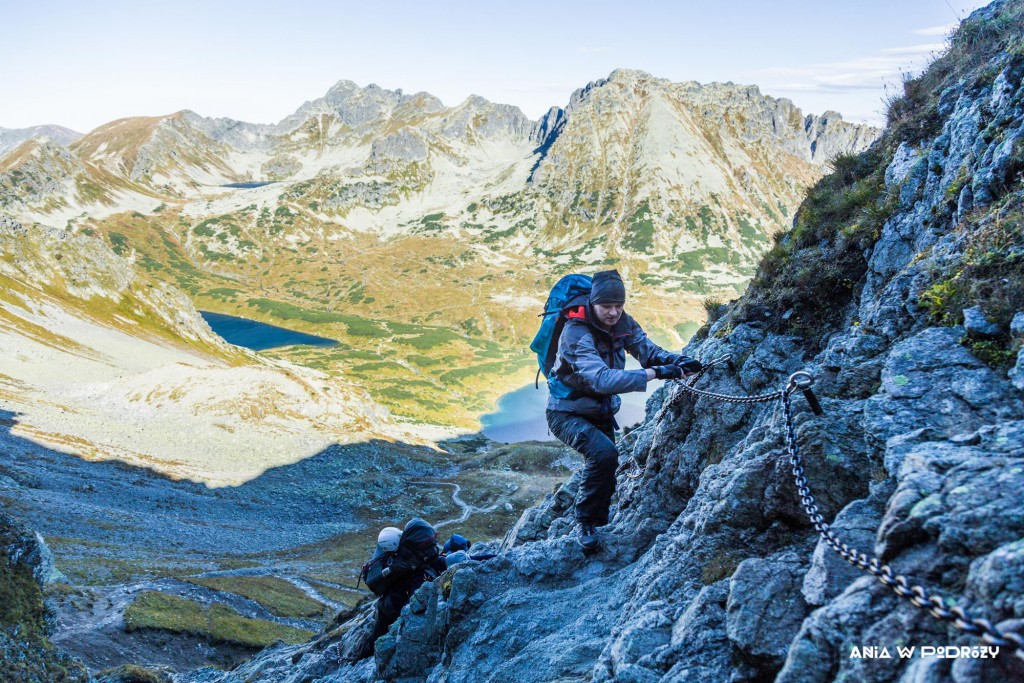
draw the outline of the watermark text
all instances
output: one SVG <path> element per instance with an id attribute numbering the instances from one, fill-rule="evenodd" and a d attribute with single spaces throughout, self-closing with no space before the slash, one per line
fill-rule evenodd
<path id="1" fill-rule="evenodd" d="M 850 658 L 871 659 L 908 659 L 917 656 L 921 658 L 956 659 L 984 659 L 995 658 L 999 653 L 1000 647 L 978 646 L 912 646 L 906 647 L 898 646 L 891 648 L 883 646 L 854 646 L 850 654 Z"/>

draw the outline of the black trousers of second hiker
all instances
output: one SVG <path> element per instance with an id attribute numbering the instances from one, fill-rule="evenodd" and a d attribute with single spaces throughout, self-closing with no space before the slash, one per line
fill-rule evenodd
<path id="1" fill-rule="evenodd" d="M 403 590 L 398 590 L 387 593 L 379 598 L 377 606 L 377 612 L 372 637 L 374 641 L 388 631 L 389 627 L 398 619 L 402 609 L 408 602 L 410 598 L 410 593 Z"/>
<path id="2" fill-rule="evenodd" d="M 374 655 L 374 647 L 378 638 L 386 633 L 391 625 L 397 620 L 403 607 L 409 601 L 411 593 L 407 590 L 397 589 L 386 593 L 378 599 L 372 633 L 364 643 L 358 657 L 360 659 Z"/>
<path id="3" fill-rule="evenodd" d="M 614 440 L 615 420 L 592 418 L 567 412 L 547 410 L 546 415 L 550 430 L 557 438 L 583 455 L 586 462 L 576 500 L 576 517 L 579 522 L 601 526 L 608 523 L 609 509 L 616 482 L 615 473 L 618 466 L 618 454 Z"/>

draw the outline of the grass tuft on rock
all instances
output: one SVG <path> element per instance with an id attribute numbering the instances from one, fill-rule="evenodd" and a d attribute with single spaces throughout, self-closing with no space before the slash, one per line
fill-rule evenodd
<path id="1" fill-rule="evenodd" d="M 1024 0 L 1010 0 L 994 15 L 983 13 L 964 22 L 951 37 L 949 47 L 920 77 L 904 82 L 904 93 L 890 102 L 886 132 L 869 150 L 857 155 L 838 155 L 832 162 L 832 171 L 810 189 L 794 220 L 793 231 L 781 235 L 763 259 L 751 285 L 716 333 L 724 336 L 737 324 L 756 321 L 776 333 L 804 337 L 808 352 L 818 351 L 831 331 L 841 326 L 866 272 L 869 257 L 886 221 L 898 210 L 900 185 L 886 189 L 884 173 L 900 144 L 915 145 L 938 134 L 958 95 L 988 87 L 1008 62 L 1019 66 L 1024 60 Z M 1006 325 L 1023 298 L 1019 199 L 1007 198 L 1024 178 L 1024 149 L 1015 148 L 999 208 L 962 219 L 953 229 L 962 230 L 969 242 L 964 259 L 954 268 L 935 273 L 931 286 L 917 300 L 936 324 L 958 324 L 964 308 L 980 304 L 991 321 Z M 946 201 L 933 209 L 933 219 L 955 224 L 949 205 L 956 209 L 957 195 L 972 180 L 968 167 L 959 169 L 944 192 Z M 971 348 L 994 365 L 1006 365 L 1014 348 L 971 340 Z M 698 336 L 706 335 L 713 321 L 709 321 Z M 931 168 L 931 174 L 942 173 L 942 168 Z"/>
<path id="2" fill-rule="evenodd" d="M 134 664 L 129 664 L 111 668 L 105 669 L 96 674 L 95 683 L 171 683 L 171 677 L 165 673 L 148 669 Z"/>
<path id="3" fill-rule="evenodd" d="M 9 556 L 13 551 L 24 552 L 28 546 L 29 533 L 11 517 L 0 509 L 0 681 L 45 681 L 55 683 L 85 682 L 89 676 L 81 664 L 54 646 L 47 638 L 46 610 L 40 585 L 33 576 L 31 567 L 16 560 L 12 562 Z"/>
<path id="4" fill-rule="evenodd" d="M 964 91 L 987 85 L 995 74 L 989 73 L 985 66 L 1003 52 L 1018 56 L 1024 53 L 1024 1 L 1011 0 L 993 17 L 978 17 L 964 21 L 950 36 L 948 50 L 929 65 L 919 77 L 905 79 L 901 93 L 889 99 L 887 106 L 887 127 L 894 139 L 914 144 L 937 134 L 941 128 L 940 100 L 948 87 L 959 85 L 954 97 Z"/>
<path id="5" fill-rule="evenodd" d="M 731 315 L 734 323 L 755 320 L 766 324 L 772 331 L 805 337 L 814 348 L 824 335 L 840 323 L 843 310 L 854 297 L 856 286 L 867 270 L 867 252 L 879 237 L 884 223 L 896 210 L 899 189 L 886 190 L 883 177 L 892 153 L 884 139 L 860 155 L 840 155 L 832 161 L 833 171 L 812 187 L 797 214 L 792 232 L 777 238 L 774 246 L 763 259 L 750 286 Z"/>

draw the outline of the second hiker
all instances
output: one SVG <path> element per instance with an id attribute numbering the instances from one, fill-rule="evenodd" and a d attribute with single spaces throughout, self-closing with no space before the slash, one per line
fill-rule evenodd
<path id="1" fill-rule="evenodd" d="M 402 609 L 415 591 L 426 581 L 432 580 L 445 570 L 446 565 L 437 545 L 437 532 L 429 523 L 420 518 L 412 518 L 401 532 L 395 527 L 384 528 L 379 535 L 377 547 L 369 562 L 363 567 L 360 577 L 374 593 L 379 596 L 372 633 L 364 645 L 357 658 L 367 657 L 373 654 L 375 641 L 398 619 Z"/>
<path id="2" fill-rule="evenodd" d="M 594 550 L 599 544 L 596 527 L 607 524 L 618 462 L 614 433 L 618 426 L 614 417 L 621 404 L 620 393 L 644 390 L 652 379 L 679 379 L 701 370 L 700 361 L 664 350 L 652 342 L 634 319 L 623 310 L 626 297 L 625 286 L 617 270 L 599 272 L 594 276 L 589 294 L 582 294 L 569 301 L 562 311 L 566 319 L 558 341 L 557 356 L 548 379 L 551 390 L 545 415 L 551 431 L 556 437 L 582 454 L 586 462 L 576 501 L 576 516 L 580 526 L 579 541 L 585 550 Z M 625 370 L 625 352 L 638 359 L 643 369 Z"/>

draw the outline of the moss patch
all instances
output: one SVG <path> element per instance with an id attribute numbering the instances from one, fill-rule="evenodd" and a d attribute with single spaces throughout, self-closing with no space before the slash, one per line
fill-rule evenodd
<path id="1" fill-rule="evenodd" d="M 189 582 L 215 590 L 237 594 L 260 603 L 276 616 L 298 618 L 320 617 L 323 613 L 324 605 L 308 596 L 289 582 L 273 576 L 226 576 L 218 577 L 187 578 Z"/>
<path id="2" fill-rule="evenodd" d="M 703 567 L 701 576 L 701 580 L 704 585 L 710 585 L 729 577 L 733 574 L 743 558 L 741 556 L 729 553 L 722 553 L 712 557 Z"/>
<path id="3" fill-rule="evenodd" d="M 141 629 L 158 629 L 178 633 L 185 633 L 208 638 L 213 641 L 252 647 L 265 647 L 279 640 L 291 644 L 303 643 L 313 636 L 313 632 L 257 619 L 246 618 L 231 608 L 217 603 L 207 606 L 182 598 L 153 591 L 145 591 L 126 609 L 124 617 L 126 630 L 130 632 Z"/>

